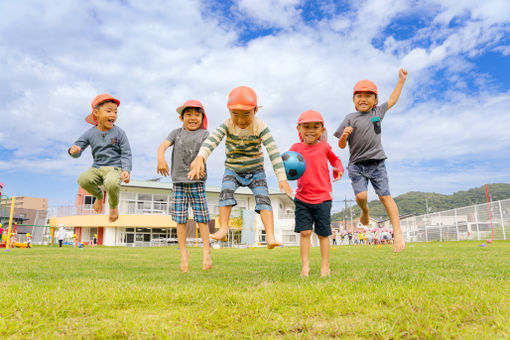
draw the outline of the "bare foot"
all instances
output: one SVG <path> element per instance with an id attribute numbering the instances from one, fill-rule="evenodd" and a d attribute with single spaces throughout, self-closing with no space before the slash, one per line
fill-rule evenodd
<path id="1" fill-rule="evenodd" d="M 309 276 L 309 272 L 310 270 L 309 265 L 304 266 L 303 265 L 302 270 L 300 276 L 303 277 L 307 277 Z"/>
<path id="2" fill-rule="evenodd" d="M 93 203 L 93 208 L 96 213 L 101 213 L 103 210 L 103 200 L 101 199 L 96 198 L 94 205 Z"/>
<path id="3" fill-rule="evenodd" d="M 226 229 L 220 228 L 217 232 L 210 235 L 210 238 L 224 242 L 227 241 L 228 229 L 227 227 Z"/>
<path id="4" fill-rule="evenodd" d="M 329 277 L 330 275 L 330 270 L 329 266 L 322 268 L 321 266 L 321 277 Z"/>
<path id="5" fill-rule="evenodd" d="M 361 213 L 360 217 L 360 221 L 363 225 L 367 226 L 369 223 L 369 216 L 368 209 L 366 212 L 362 210 Z"/>
<path id="6" fill-rule="evenodd" d="M 109 219 L 110 222 L 115 222 L 119 217 L 118 208 L 110 208 Z"/>
<path id="7" fill-rule="evenodd" d="M 267 248 L 269 249 L 273 249 L 273 248 L 281 246 L 281 243 L 277 241 L 274 239 L 268 239 L 267 242 Z"/>
<path id="8" fill-rule="evenodd" d="M 204 252 L 203 257 L 203 270 L 205 270 L 206 271 L 211 269 L 213 265 L 213 264 L 212 260 L 210 256 L 210 252 Z"/>
<path id="9" fill-rule="evenodd" d="M 395 234 L 394 238 L 393 249 L 394 252 L 397 253 L 401 251 L 405 248 L 405 242 L 402 235 L 401 234 L 399 235 Z"/>
<path id="10" fill-rule="evenodd" d="M 181 254 L 181 258 L 180 269 L 182 273 L 187 273 L 188 271 L 188 261 L 189 253 L 186 252 L 186 254 Z"/>

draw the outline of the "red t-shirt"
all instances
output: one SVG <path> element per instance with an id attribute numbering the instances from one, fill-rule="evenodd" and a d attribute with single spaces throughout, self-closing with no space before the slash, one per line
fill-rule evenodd
<path id="1" fill-rule="evenodd" d="M 304 158 L 306 163 L 306 168 L 304 174 L 297 180 L 298 187 L 296 193 L 296 198 L 310 204 L 318 204 L 332 199 L 331 193 L 332 191 L 332 186 L 329 173 L 328 162 L 335 168 L 339 170 L 343 173 L 344 169 L 341 160 L 334 154 L 330 145 L 326 142 L 318 142 L 317 144 L 309 145 L 302 143 L 295 143 L 289 150 L 299 152 Z"/>

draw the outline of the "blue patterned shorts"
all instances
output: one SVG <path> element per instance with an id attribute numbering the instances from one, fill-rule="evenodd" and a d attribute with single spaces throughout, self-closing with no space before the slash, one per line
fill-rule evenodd
<path id="1" fill-rule="evenodd" d="M 191 205 L 195 222 L 202 223 L 208 223 L 210 220 L 205 191 L 205 183 L 173 183 L 173 190 L 171 202 L 171 214 L 174 221 L 179 224 L 183 224 L 187 222 L 189 205 Z"/>
<path id="2" fill-rule="evenodd" d="M 351 180 L 352 187 L 356 195 L 367 190 L 368 185 L 368 181 L 370 181 L 377 195 L 382 196 L 390 196 L 388 178 L 385 165 L 384 160 L 370 160 L 368 161 L 359 162 L 348 166 L 349 177 Z"/>
<path id="3" fill-rule="evenodd" d="M 240 186 L 249 187 L 254 194 L 256 203 L 255 210 L 258 214 L 262 210 L 267 210 L 272 211 L 272 208 L 267 185 L 264 169 L 261 169 L 253 172 L 237 173 L 231 169 L 225 168 L 219 200 L 219 206 L 233 206 L 237 205 L 234 195 L 235 190 Z"/>

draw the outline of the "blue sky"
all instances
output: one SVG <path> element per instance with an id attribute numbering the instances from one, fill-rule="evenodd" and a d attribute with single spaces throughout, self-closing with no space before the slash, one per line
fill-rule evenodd
<path id="1" fill-rule="evenodd" d="M 447 194 L 489 183 L 510 182 L 510 135 L 507 123 L 510 119 L 510 3 L 498 0 L 471 1 L 310 1 L 290 0 L 188 1 L 154 2 L 150 7 L 140 1 L 34 1 L 0 2 L 0 78 L 1 84 L 0 181 L 6 184 L 3 194 L 48 197 L 52 206 L 73 204 L 77 190 L 76 177 L 91 164 L 90 150 L 80 159 L 71 159 L 65 150 L 89 127 L 84 119 L 96 94 L 108 92 L 120 99 L 118 124 L 128 135 L 134 153 L 132 179 L 156 178 L 156 148 L 170 131 L 180 126 L 175 108 L 188 99 L 199 99 L 205 105 L 211 130 L 227 118 L 226 100 L 229 90 L 241 84 L 256 89 L 262 107 L 257 116 L 267 122 L 281 151 L 286 151 L 297 139 L 294 127 L 300 113 L 311 108 L 323 114 L 335 152 L 347 166 L 349 152 L 338 149 L 333 133 L 345 115 L 353 111 L 352 87 L 359 79 L 370 79 L 377 83 L 381 100 L 388 99 L 397 81 L 399 67 L 405 67 L 410 73 L 399 101 L 383 120 L 383 144 L 388 157 L 387 164 L 393 197 L 409 191 L 437 192 Z M 225 151 L 221 146 L 209 159 L 209 185 L 220 185 Z M 346 176 L 333 186 L 335 201 L 354 197 Z M 276 179 L 268 163 L 266 169 L 271 187 L 277 187 Z M 333 210 L 339 210 L 342 204 L 336 201 Z M 375 193 L 369 189 L 369 199 L 375 199 Z"/>

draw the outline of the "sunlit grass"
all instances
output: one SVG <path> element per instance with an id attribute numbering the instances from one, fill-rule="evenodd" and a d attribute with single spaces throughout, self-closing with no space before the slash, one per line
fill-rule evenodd
<path id="1" fill-rule="evenodd" d="M 31 337 L 42 338 L 68 337 L 73 338 L 193 338 L 328 337 L 333 336 L 349 338 L 510 338 L 510 242 L 496 242 L 484 248 L 473 242 L 453 242 L 449 243 L 410 243 L 403 253 L 393 255 L 391 247 L 337 246 L 331 252 L 331 278 L 319 279 L 319 248 L 313 248 L 311 254 L 312 266 L 311 277 L 300 278 L 299 248 L 268 249 L 213 249 L 214 268 L 208 273 L 201 270 L 201 248 L 191 248 L 190 274 L 184 275 L 179 272 L 179 251 L 175 248 L 88 248 L 82 249 L 36 247 L 32 249 L 17 249 L 0 253 L 0 333 L 2 337 L 23 338 Z"/>

